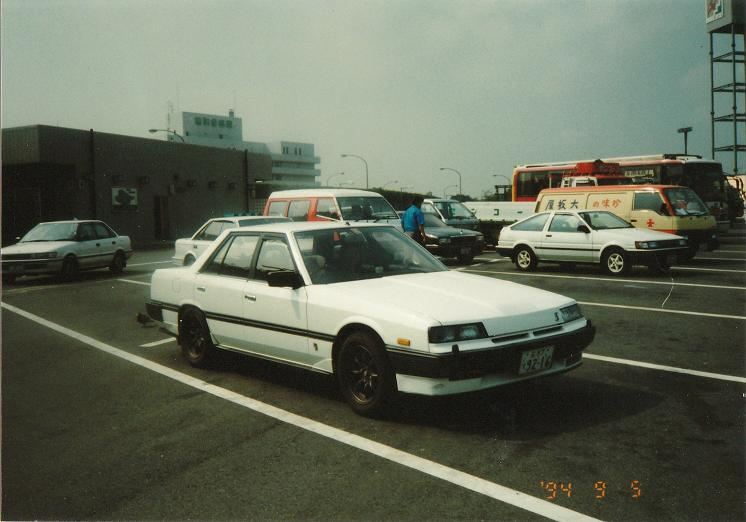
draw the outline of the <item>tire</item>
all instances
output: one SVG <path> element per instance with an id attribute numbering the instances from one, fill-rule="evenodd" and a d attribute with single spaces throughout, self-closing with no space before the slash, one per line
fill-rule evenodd
<path id="1" fill-rule="evenodd" d="M 59 276 L 62 281 L 69 281 L 75 278 L 78 272 L 78 262 L 74 256 L 70 255 L 64 259 L 62 267 L 60 271 Z"/>
<path id="2" fill-rule="evenodd" d="M 197 309 L 193 308 L 188 308 L 182 314 L 179 320 L 179 343 L 181 347 L 183 355 L 192 366 L 200 368 L 205 368 L 210 366 L 214 361 L 216 357 L 216 349 L 213 343 L 207 323 L 203 313 Z"/>
<path id="3" fill-rule="evenodd" d="M 192 255 L 188 255 L 184 258 L 183 262 L 183 266 L 188 266 L 192 265 L 195 261 L 196 260 Z"/>
<path id="4" fill-rule="evenodd" d="M 352 409 L 358 414 L 370 417 L 379 417 L 387 411 L 396 388 L 394 372 L 386 356 L 381 341 L 371 334 L 364 332 L 354 332 L 344 340 L 338 354 L 336 364 L 336 371 L 341 393 Z"/>
<path id="5" fill-rule="evenodd" d="M 114 274 L 118 274 L 122 273 L 126 265 L 126 259 L 122 251 L 118 251 L 114 256 L 113 260 L 109 266 L 109 270 Z"/>
<path id="6" fill-rule="evenodd" d="M 514 253 L 514 263 L 519 270 L 527 272 L 533 271 L 537 268 L 538 261 L 533 251 L 528 246 L 518 246 Z"/>
<path id="7" fill-rule="evenodd" d="M 607 274 L 615 276 L 620 276 L 625 274 L 629 271 L 631 262 L 630 256 L 622 249 L 614 247 L 606 250 L 603 254 L 601 264 L 602 270 Z"/>
<path id="8" fill-rule="evenodd" d="M 474 258 L 474 255 L 470 254 L 465 254 L 467 255 L 461 255 L 457 256 L 457 261 L 461 264 L 471 264 Z"/>

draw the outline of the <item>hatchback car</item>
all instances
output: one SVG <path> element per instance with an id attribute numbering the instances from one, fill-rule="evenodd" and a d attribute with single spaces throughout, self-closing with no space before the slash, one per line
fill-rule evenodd
<path id="1" fill-rule="evenodd" d="M 242 216 L 238 217 L 232 217 L 216 218 L 210 219 L 197 230 L 191 238 L 185 238 L 177 239 L 175 243 L 175 252 L 172 258 L 175 264 L 187 266 L 192 264 L 221 233 L 225 230 L 242 226 L 257 225 L 286 221 L 291 221 L 287 218 L 276 216 L 271 217 L 265 216 Z"/>
<path id="2" fill-rule="evenodd" d="M 4 283 L 13 283 L 17 277 L 28 275 L 55 274 L 66 280 L 72 279 L 78 271 L 107 267 L 114 273 L 122 273 L 132 252 L 130 237 L 118 235 L 113 229 L 100 220 L 71 220 L 69 221 L 44 222 L 37 225 L 21 238 L 16 244 L 3 248 L 0 255 L 2 259 L 2 279 Z"/>
<path id="3" fill-rule="evenodd" d="M 342 394 L 355 412 L 371 416 L 382 413 L 397 391 L 425 395 L 446 395 L 483 389 L 571 370 L 582 364 L 582 352 L 594 338 L 595 330 L 573 299 L 524 285 L 451 270 L 391 225 L 297 222 L 226 230 L 192 266 L 156 270 L 152 277 L 147 314 L 176 336 L 187 360 L 196 367 L 210 365 L 219 349 L 235 351 L 337 377 Z"/>
<path id="4" fill-rule="evenodd" d="M 539 213 L 502 229 L 497 248 L 498 253 L 511 259 L 520 271 L 534 271 L 540 261 L 548 261 L 572 264 L 577 263 L 588 263 L 599 264 L 604 272 L 613 275 L 622 275 L 628 272 L 634 264 L 644 264 L 656 271 L 667 271 L 676 255 L 685 255 L 688 250 L 686 239 L 673 234 L 637 228 L 611 212 L 603 211 L 562 211 Z"/>
<path id="5" fill-rule="evenodd" d="M 456 258 L 460 263 L 469 264 L 475 256 L 481 254 L 484 249 L 484 236 L 479 232 L 450 226 L 446 224 L 434 214 L 424 213 L 425 243 L 426 248 L 432 253 L 439 256 L 449 258 Z"/>

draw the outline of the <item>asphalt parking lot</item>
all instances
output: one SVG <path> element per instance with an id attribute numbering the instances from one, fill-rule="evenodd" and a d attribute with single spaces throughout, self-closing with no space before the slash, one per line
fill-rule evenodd
<path id="1" fill-rule="evenodd" d="M 538 287 L 574 297 L 599 330 L 581 368 L 567 374 L 480 393 L 436 399 L 402 396 L 401 406 L 385 421 L 358 417 L 345 405 L 332 379 L 235 355 L 214 370 L 196 370 L 183 361 L 173 340 L 152 325 L 139 325 L 134 316 L 143 310 L 153 269 L 170 266 L 171 249 L 136 252 L 123 275 L 115 276 L 104 270 L 85 273 L 69 284 L 43 277 L 22 279 L 2 292 L 2 519 L 129 520 L 163 519 L 446 520 L 598 519 L 607 520 L 744 520 L 746 395 L 746 236 L 734 233 L 717 252 L 702 252 L 690 263 L 672 268 L 670 275 L 652 275 L 639 266 L 624 278 L 604 277 L 596 267 L 577 267 L 572 272 L 547 263 L 531 274 L 519 273 L 507 259 L 487 251 L 469 266 L 452 268 Z"/>

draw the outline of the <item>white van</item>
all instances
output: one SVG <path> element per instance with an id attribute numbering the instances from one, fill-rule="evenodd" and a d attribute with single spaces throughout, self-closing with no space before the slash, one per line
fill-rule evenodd
<path id="1" fill-rule="evenodd" d="M 372 222 L 391 224 L 401 229 L 400 219 L 393 207 L 383 196 L 375 192 L 355 189 L 338 189 L 321 188 L 317 189 L 303 189 L 276 191 L 271 194 L 267 201 L 263 212 L 264 216 L 284 216 L 296 221 L 327 221 L 332 220 Z"/>

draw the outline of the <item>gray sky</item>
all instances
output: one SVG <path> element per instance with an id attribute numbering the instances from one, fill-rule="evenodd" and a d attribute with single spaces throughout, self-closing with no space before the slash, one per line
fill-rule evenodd
<path id="1" fill-rule="evenodd" d="M 690 125 L 689 152 L 710 156 L 710 78 L 704 0 L 263 0 L 2 0 L 2 127 L 43 124 L 146 137 L 148 128 L 166 126 L 169 101 L 177 110 L 224 114 L 232 107 L 243 120 L 244 140 L 266 142 L 288 140 L 315 143 L 323 180 L 344 170 L 343 179 L 364 187 L 364 166 L 358 159 L 340 159 L 341 152 L 364 156 L 369 165 L 371 186 L 413 186 L 413 190 L 441 194 L 444 188 L 459 183 L 456 173 L 438 170 L 445 166 L 461 171 L 464 192 L 475 197 L 510 175 L 515 164 L 626 155 L 683 151 L 683 136 L 675 130 Z M 717 156 L 730 166 L 730 155 Z"/>

